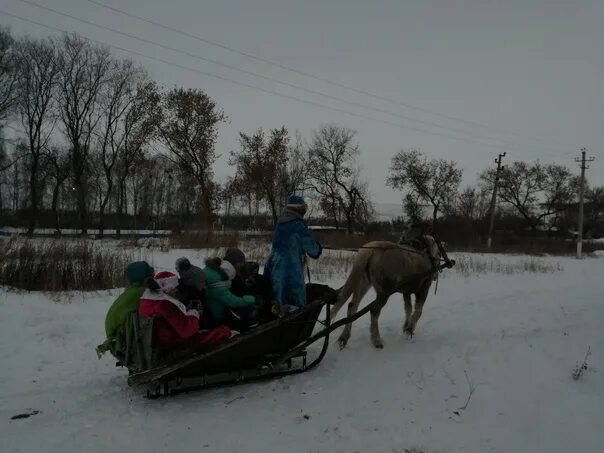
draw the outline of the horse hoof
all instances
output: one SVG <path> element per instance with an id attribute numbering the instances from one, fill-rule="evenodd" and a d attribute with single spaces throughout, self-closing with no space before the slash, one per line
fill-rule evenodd
<path id="1" fill-rule="evenodd" d="M 373 344 L 376 349 L 383 349 L 384 347 L 384 346 L 381 340 L 377 341 L 372 341 Z"/>
<path id="2" fill-rule="evenodd" d="M 339 338 L 338 341 L 339 349 L 342 350 L 346 347 L 348 339 Z"/>

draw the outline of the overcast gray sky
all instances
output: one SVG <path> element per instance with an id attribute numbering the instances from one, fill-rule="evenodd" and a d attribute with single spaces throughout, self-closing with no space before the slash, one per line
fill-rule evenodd
<path id="1" fill-rule="evenodd" d="M 289 88 L 106 31 L 14 0 L 2 0 L 1 10 L 111 44 L 255 86 L 368 117 L 362 118 L 283 98 L 138 56 L 131 57 L 144 64 L 159 83 L 201 88 L 217 101 L 231 121 L 221 127 L 217 149 L 222 155 L 215 172 L 220 179 L 233 172 L 226 163 L 229 151 L 237 147 L 238 132 L 284 125 L 308 138 L 320 124 L 334 122 L 355 130 L 362 151 L 361 164 L 376 202 L 399 203 L 400 195 L 384 185 L 391 158 L 399 149 L 420 148 L 426 155 L 456 160 L 464 170 L 464 183 L 475 183 L 477 173 L 491 164 L 499 151 L 508 151 L 508 160 L 539 160 L 574 165 L 573 159 L 584 145 L 596 159 L 587 175 L 592 184 L 604 183 L 604 0 L 555 1 L 537 0 L 474 1 L 470 0 L 409 1 L 313 0 L 224 0 L 212 2 L 196 0 L 102 0 L 98 1 L 278 63 L 399 102 L 463 120 L 457 121 L 356 93 L 232 53 L 121 15 L 84 0 L 30 0 L 67 13 L 233 66 L 406 117 L 404 119 Z M 0 14 L 0 21 L 18 35 L 44 36 L 53 32 Z M 451 135 L 468 141 L 457 140 L 437 134 Z M 409 118 L 429 123 L 411 122 Z"/>

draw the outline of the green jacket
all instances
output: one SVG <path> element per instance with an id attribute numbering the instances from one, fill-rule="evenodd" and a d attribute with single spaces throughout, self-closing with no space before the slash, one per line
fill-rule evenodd
<path id="1" fill-rule="evenodd" d="M 125 330 L 129 315 L 138 309 L 138 302 L 145 290 L 143 283 L 133 283 L 127 287 L 124 291 L 114 302 L 108 310 L 105 321 L 105 328 L 107 339 L 104 343 L 98 346 L 96 350 L 100 358 L 105 352 L 109 351 L 116 357 L 125 345 Z"/>
<path id="2" fill-rule="evenodd" d="M 218 270 L 207 265 L 203 270 L 206 287 L 205 291 L 206 307 L 209 311 L 211 315 L 216 322 L 222 322 L 226 319 L 226 315 L 228 308 L 234 308 L 252 306 L 255 302 L 254 296 L 247 295 L 242 297 L 235 296 L 230 290 L 230 282 L 224 274 Z"/>

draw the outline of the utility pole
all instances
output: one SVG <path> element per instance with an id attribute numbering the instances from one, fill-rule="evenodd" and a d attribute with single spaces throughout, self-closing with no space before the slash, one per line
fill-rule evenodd
<path id="1" fill-rule="evenodd" d="M 497 163 L 497 168 L 495 177 L 493 190 L 490 209 L 490 217 L 488 234 L 487 245 L 488 248 L 491 248 L 495 216 L 496 201 L 498 185 L 500 173 L 504 166 L 501 166 L 502 158 L 506 156 L 506 152 L 502 153 L 504 154 L 499 154 L 497 159 L 495 159 L 495 163 Z"/>
<path id="2" fill-rule="evenodd" d="M 594 156 L 586 159 L 586 148 L 581 148 L 581 158 L 575 158 L 575 162 L 580 163 L 581 173 L 579 199 L 579 215 L 578 226 L 577 249 L 577 259 L 581 259 L 582 255 L 583 227 L 584 205 L 584 196 L 585 174 L 585 170 L 590 167 L 586 166 L 586 162 L 591 162 L 595 160 Z"/>

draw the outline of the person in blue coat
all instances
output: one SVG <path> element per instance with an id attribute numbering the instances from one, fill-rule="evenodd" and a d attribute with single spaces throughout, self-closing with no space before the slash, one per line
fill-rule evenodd
<path id="1" fill-rule="evenodd" d="M 323 248 L 312 236 L 303 218 L 307 209 L 307 205 L 302 197 L 293 195 L 289 197 L 286 208 L 278 219 L 273 238 L 271 254 L 265 266 L 264 272 L 271 284 L 276 303 L 281 306 L 281 311 L 287 311 L 293 308 L 303 307 L 306 303 L 306 294 L 304 276 L 305 255 L 317 260 L 321 254 Z"/>

